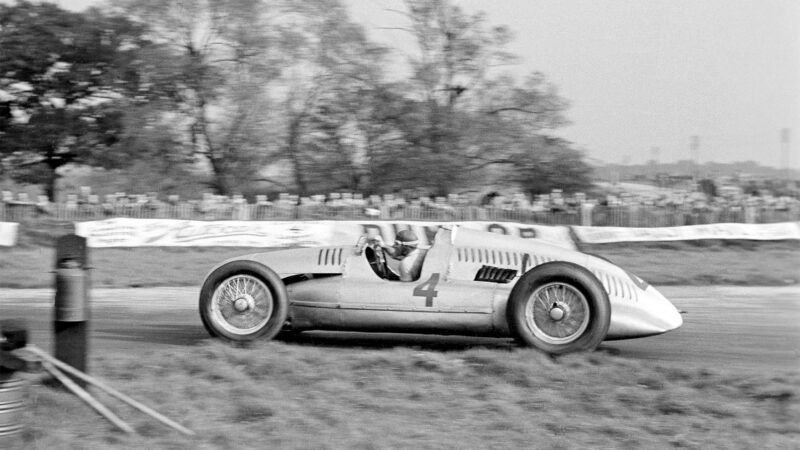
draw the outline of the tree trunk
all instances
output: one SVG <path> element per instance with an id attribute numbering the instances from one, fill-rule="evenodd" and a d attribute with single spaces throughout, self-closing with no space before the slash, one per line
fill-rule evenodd
<path id="1" fill-rule="evenodd" d="M 63 161 L 57 160 L 56 153 L 57 147 L 51 144 L 47 146 L 46 153 L 46 164 L 49 170 L 49 172 L 45 189 L 47 189 L 45 193 L 50 201 L 53 202 L 57 201 L 56 197 L 57 187 L 57 182 L 59 177 L 57 170 L 60 166 L 64 164 Z"/>
<path id="2" fill-rule="evenodd" d="M 45 193 L 51 202 L 56 202 L 56 189 L 57 181 L 59 177 L 57 173 L 53 170 L 52 170 L 47 182 L 46 189 Z"/>
<path id="3" fill-rule="evenodd" d="M 195 115 L 195 123 L 191 125 L 193 150 L 197 154 L 202 154 L 207 158 L 211 167 L 213 179 L 211 185 L 217 195 L 230 195 L 230 183 L 228 182 L 225 164 L 222 154 L 223 151 L 215 145 L 209 133 L 206 117 L 207 104 L 204 94 L 197 90 L 197 101 Z M 201 139 L 205 145 L 205 149 L 201 149 Z"/>
<path id="4" fill-rule="evenodd" d="M 289 127 L 289 133 L 287 141 L 287 150 L 292 166 L 296 186 L 301 197 L 307 195 L 307 191 L 308 187 L 305 179 L 303 170 L 301 166 L 301 159 L 299 147 L 300 131 L 302 120 L 302 115 L 299 115 L 292 118 Z"/>

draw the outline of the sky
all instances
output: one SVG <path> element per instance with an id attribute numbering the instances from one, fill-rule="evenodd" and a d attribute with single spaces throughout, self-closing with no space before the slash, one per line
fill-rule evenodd
<path id="1" fill-rule="evenodd" d="M 754 160 L 768 166 L 784 168 L 787 152 L 790 166 L 800 169 L 800 10 L 799 0 L 452 0 L 468 12 L 485 11 L 490 25 L 507 25 L 516 35 L 509 49 L 521 59 L 511 70 L 520 76 L 536 71 L 544 73 L 572 105 L 566 113 L 572 124 L 553 133 L 572 142 L 594 162 L 640 164 L 655 159 L 661 163 L 696 157 L 700 163 Z M 372 39 L 398 48 L 398 60 L 414 49 L 403 31 L 391 29 L 403 26 L 401 0 L 343 0 L 350 8 L 353 18 L 363 24 Z M 62 7 L 79 10 L 98 0 L 57 0 Z M 783 138 L 783 129 L 789 129 L 788 141 Z"/>
<path id="2" fill-rule="evenodd" d="M 508 25 L 516 36 L 509 49 L 522 59 L 513 72 L 523 75 L 535 71 L 542 71 L 572 105 L 567 115 L 573 124 L 554 133 L 572 141 L 591 158 L 604 162 L 639 164 L 657 158 L 661 163 L 691 158 L 692 136 L 697 136 L 697 160 L 726 162 L 750 160 L 776 167 L 784 166 L 782 129 L 789 128 L 790 167 L 800 166 L 800 0 L 454 0 L 467 12 L 484 11 L 492 25 Z M 349 0 L 354 17 L 364 24 L 373 38 L 390 43 L 402 41 L 404 32 L 384 29 L 402 26 L 402 15 L 389 11 L 400 6 L 397 0 Z"/>

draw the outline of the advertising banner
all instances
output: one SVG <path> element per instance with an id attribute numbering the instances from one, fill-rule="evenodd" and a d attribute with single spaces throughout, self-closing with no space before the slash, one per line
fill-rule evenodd
<path id="1" fill-rule="evenodd" d="M 645 242 L 650 241 L 673 241 L 707 239 L 775 240 L 800 239 L 800 222 L 784 222 L 783 223 L 761 224 L 727 223 L 671 227 L 639 228 L 609 227 L 594 227 L 572 226 L 573 230 L 578 239 L 583 243 Z"/>
<path id="2" fill-rule="evenodd" d="M 80 222 L 75 224 L 75 233 L 86 238 L 89 247 L 123 247 L 168 246 L 185 247 L 204 246 L 272 247 L 329 245 L 333 231 L 328 224 L 320 222 L 272 222 L 250 221 L 201 221 L 158 219 L 138 219 L 119 218 L 100 221 Z"/>
<path id="3" fill-rule="evenodd" d="M 398 230 L 411 228 L 417 233 L 423 246 L 430 243 L 439 226 L 457 224 L 466 228 L 488 231 L 531 239 L 540 239 L 565 248 L 575 248 L 567 227 L 558 227 L 531 225 L 507 222 L 446 222 L 388 221 L 199 221 L 118 218 L 100 221 L 80 222 L 75 224 L 75 233 L 86 238 L 89 247 L 194 246 L 278 247 L 297 246 L 317 246 L 356 243 L 359 237 L 365 234 L 380 235 L 390 244 Z"/>
<path id="4" fill-rule="evenodd" d="M 575 249 L 575 245 L 570 235 L 568 227 L 562 226 L 546 226 L 506 222 L 477 221 L 447 222 L 397 221 L 352 221 L 350 222 L 334 222 L 335 234 L 338 242 L 354 242 L 360 236 L 364 234 L 380 234 L 387 243 L 393 242 L 396 233 L 403 229 L 412 229 L 419 236 L 422 245 L 429 245 L 432 241 L 438 228 L 443 225 L 457 225 L 472 230 L 486 231 L 528 239 L 538 239 L 564 248 Z M 342 235 L 343 234 L 347 236 L 346 240 Z"/>
<path id="5" fill-rule="evenodd" d="M 422 245 L 429 245 L 440 225 L 457 225 L 467 228 L 515 236 L 527 239 L 538 239 L 565 248 L 575 249 L 569 228 L 564 226 L 547 226 L 502 222 L 345 221 L 195 221 L 185 220 L 116 218 L 101 221 L 81 222 L 75 224 L 76 234 L 86 237 L 89 247 L 196 246 L 276 247 L 300 246 L 304 247 L 354 243 L 364 234 L 379 235 L 390 244 L 399 230 L 412 228 L 420 238 Z M 800 239 L 800 222 L 785 222 L 772 224 L 750 224 L 734 223 L 652 228 L 596 227 L 573 226 L 574 235 L 583 243 L 596 243 L 670 241 L 709 239 L 780 240 L 789 239 Z M 17 223 L 0 223 L 0 245 L 15 245 L 17 232 Z"/>
<path id="6" fill-rule="evenodd" d="M 13 246 L 16 244 L 18 227 L 18 223 L 4 222 L 0 222 L 0 246 Z"/>

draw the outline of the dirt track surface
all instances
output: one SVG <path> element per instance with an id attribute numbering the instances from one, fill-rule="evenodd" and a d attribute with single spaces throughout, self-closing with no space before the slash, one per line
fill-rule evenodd
<path id="1" fill-rule="evenodd" d="M 800 286 L 780 287 L 741 287 L 714 286 L 710 287 L 664 287 L 659 289 L 681 310 L 685 311 L 683 328 L 664 335 L 634 340 L 605 342 L 600 349 L 622 357 L 646 360 L 684 363 L 688 366 L 750 371 L 800 370 Z M 109 352 L 143 353 L 163 347 L 192 346 L 208 338 L 197 313 L 197 288 L 94 289 L 91 294 L 90 351 L 94 355 Z M 473 346 L 506 347 L 513 344 L 510 340 L 502 339 L 382 334 L 311 332 L 287 338 L 287 342 L 299 345 L 338 346 L 356 346 L 378 348 L 404 346 L 443 350 L 458 350 Z M 52 289 L 0 289 L 0 318 L 22 318 L 27 321 L 31 342 L 49 351 L 52 346 L 53 294 Z"/>

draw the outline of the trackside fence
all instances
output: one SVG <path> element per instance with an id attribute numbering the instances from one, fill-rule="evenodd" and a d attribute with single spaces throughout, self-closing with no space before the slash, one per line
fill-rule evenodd
<path id="1" fill-rule="evenodd" d="M 366 207 L 358 205 L 339 205 L 317 204 L 313 205 L 240 203 L 205 204 L 201 202 L 193 203 L 124 204 L 114 205 L 55 203 L 43 205 L 18 202 L 0 202 L 0 222 L 28 222 L 47 218 L 62 221 L 84 221 L 108 219 L 117 217 L 134 218 L 192 220 L 413 220 L 428 221 L 503 221 L 534 224 L 633 227 L 661 227 L 721 223 L 774 223 L 800 220 L 800 206 L 793 204 L 783 208 L 756 206 L 733 206 L 698 208 L 678 206 L 656 206 L 642 205 L 581 207 L 572 209 L 539 211 L 484 206 L 413 205 Z"/>

